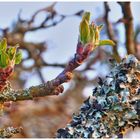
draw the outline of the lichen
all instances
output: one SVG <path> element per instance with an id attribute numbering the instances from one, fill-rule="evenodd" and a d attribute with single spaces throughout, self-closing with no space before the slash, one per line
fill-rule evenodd
<path id="1" fill-rule="evenodd" d="M 123 137 L 123 133 L 126 128 L 140 126 L 140 62 L 132 55 L 128 56 L 122 60 L 120 64 L 116 63 L 114 67 L 106 78 L 107 79 L 103 80 L 99 78 L 98 86 L 93 90 L 93 94 L 83 103 L 78 113 L 73 115 L 72 121 L 65 127 L 67 128 L 59 129 L 57 132 L 57 138 L 118 138 Z"/>
<path id="2" fill-rule="evenodd" d="M 0 129 L 0 138 L 9 138 L 13 136 L 15 134 L 20 133 L 22 128 L 6 127 L 8 128 Z"/>

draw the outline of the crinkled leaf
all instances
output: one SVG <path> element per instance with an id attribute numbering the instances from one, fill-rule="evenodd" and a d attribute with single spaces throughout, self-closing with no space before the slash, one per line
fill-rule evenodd
<path id="1" fill-rule="evenodd" d="M 99 46 L 108 45 L 114 46 L 116 44 L 111 40 L 100 40 L 99 42 Z"/>
<path id="2" fill-rule="evenodd" d="M 22 54 L 20 50 L 16 55 L 15 58 L 15 64 L 19 64 L 20 63 L 22 59 Z"/>

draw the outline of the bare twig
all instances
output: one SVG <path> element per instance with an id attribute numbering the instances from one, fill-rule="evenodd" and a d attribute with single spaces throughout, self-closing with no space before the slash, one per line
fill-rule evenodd
<path id="1" fill-rule="evenodd" d="M 34 13 L 32 17 L 28 22 L 29 24 L 33 23 L 36 17 L 39 13 L 45 11 L 43 12 L 53 13 L 51 14 L 56 14 L 56 12 L 54 8 L 54 7 L 56 4 L 56 2 L 52 3 L 50 6 L 40 9 Z"/>

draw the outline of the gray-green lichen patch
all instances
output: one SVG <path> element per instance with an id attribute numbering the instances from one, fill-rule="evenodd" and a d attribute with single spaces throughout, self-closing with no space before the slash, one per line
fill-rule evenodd
<path id="1" fill-rule="evenodd" d="M 26 100 L 33 99 L 32 95 L 30 93 L 30 89 L 18 90 L 16 90 L 12 89 L 10 85 L 9 85 L 4 89 L 5 90 L 1 92 L 0 95 L 0 103 L 3 103 L 7 101 L 13 101 L 22 100 Z"/>
<path id="2" fill-rule="evenodd" d="M 73 116 L 72 121 L 65 127 L 67 128 L 59 129 L 57 132 L 57 137 L 60 138 L 112 138 L 123 137 L 123 131 L 129 127 L 133 127 L 140 126 L 140 96 L 139 98 L 140 92 L 140 63 L 133 55 L 129 55 L 121 61 L 120 65 L 116 63 L 114 67 L 110 73 L 106 78 L 107 79 L 103 80 L 99 77 L 99 83 L 97 87 L 93 90 L 93 95 L 86 100 L 81 107 L 78 114 L 73 114 Z"/>
<path id="3" fill-rule="evenodd" d="M 8 128 L 0 129 L 0 138 L 9 138 L 13 136 L 13 135 L 21 132 L 21 128 L 17 128 L 9 127 Z"/>

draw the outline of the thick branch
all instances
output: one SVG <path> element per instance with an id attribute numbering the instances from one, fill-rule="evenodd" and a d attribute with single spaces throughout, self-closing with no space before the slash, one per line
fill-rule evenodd
<path id="1" fill-rule="evenodd" d="M 133 21 L 133 16 L 131 11 L 130 2 L 119 2 L 120 5 L 122 9 L 123 17 L 126 21 L 124 25 L 125 25 L 125 31 L 126 39 L 126 43 L 127 53 L 130 54 L 135 54 L 136 50 L 135 51 L 134 40 L 134 36 Z"/>

